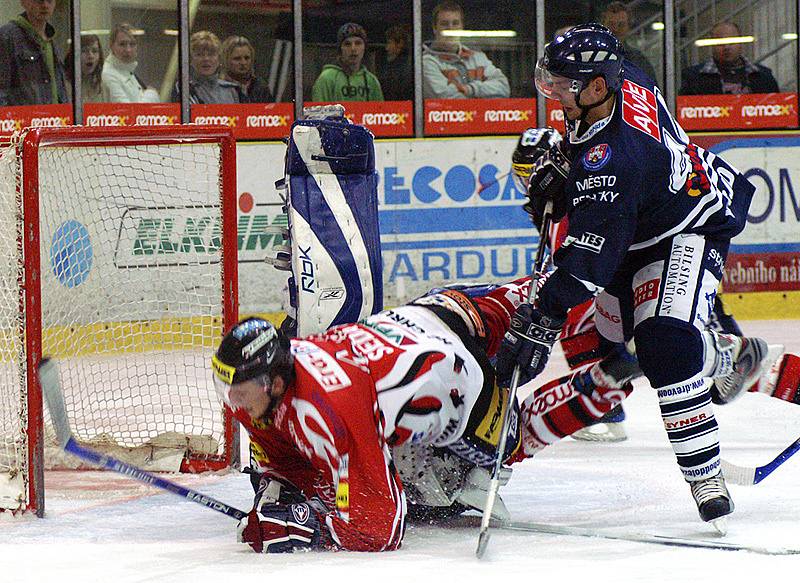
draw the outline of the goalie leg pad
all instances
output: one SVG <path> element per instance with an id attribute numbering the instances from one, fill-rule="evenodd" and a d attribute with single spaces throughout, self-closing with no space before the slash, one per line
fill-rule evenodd
<path id="1" fill-rule="evenodd" d="M 297 333 L 302 336 L 323 331 L 333 325 L 355 322 L 382 309 L 382 266 L 378 218 L 377 177 L 372 134 L 364 128 L 338 119 L 302 120 L 293 123 L 286 161 L 289 190 L 288 206 L 292 272 L 296 295 Z"/>

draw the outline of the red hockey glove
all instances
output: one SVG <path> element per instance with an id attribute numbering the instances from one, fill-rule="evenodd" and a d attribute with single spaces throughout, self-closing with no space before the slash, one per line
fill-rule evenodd
<path id="1" fill-rule="evenodd" d="M 255 552 L 274 553 L 292 552 L 296 549 L 308 549 L 319 548 L 322 544 L 323 539 L 319 520 L 314 510 L 306 503 L 285 506 L 276 504 L 262 506 L 260 512 L 253 510 L 244 518 L 240 521 L 237 531 L 237 541 L 249 544 Z"/>

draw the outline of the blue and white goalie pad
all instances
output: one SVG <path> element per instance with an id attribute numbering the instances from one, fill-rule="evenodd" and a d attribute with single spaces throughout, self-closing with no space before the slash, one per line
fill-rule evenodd
<path id="1" fill-rule="evenodd" d="M 341 116 L 296 121 L 292 127 L 286 160 L 292 277 L 289 281 L 292 307 L 296 308 L 297 335 L 302 336 L 323 331 L 333 325 L 353 322 L 382 310 L 382 268 L 378 214 L 377 185 L 373 136 L 365 127 L 351 124 Z"/>

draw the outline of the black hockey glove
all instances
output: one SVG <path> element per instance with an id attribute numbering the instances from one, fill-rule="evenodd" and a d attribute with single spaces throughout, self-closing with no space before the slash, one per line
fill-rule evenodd
<path id="1" fill-rule="evenodd" d="M 527 193 L 530 180 L 535 164 L 543 155 L 560 142 L 562 138 L 558 131 L 550 127 L 546 128 L 528 128 L 520 137 L 512 156 L 512 172 L 517 188 L 523 193 Z"/>
<path id="2" fill-rule="evenodd" d="M 248 515 L 239 522 L 236 541 L 249 544 L 254 551 L 260 553 L 282 553 L 291 552 L 297 549 L 312 549 L 324 546 L 326 539 L 323 534 L 319 519 L 314 509 L 307 503 L 286 505 L 273 504 L 261 506 L 260 510 L 253 509 Z"/>
<path id="3" fill-rule="evenodd" d="M 496 375 L 499 386 L 508 386 L 516 363 L 521 367 L 520 385 L 529 382 L 542 372 L 548 360 L 552 346 L 559 336 L 566 319 L 548 317 L 528 303 L 521 305 L 512 317 L 510 328 L 505 335 L 498 353 L 496 364 Z"/>
<path id="4" fill-rule="evenodd" d="M 570 161 L 562 152 L 560 146 L 556 144 L 547 153 L 538 159 L 533 168 L 527 192 L 528 200 L 522 207 L 531 216 L 535 225 L 539 226 L 547 202 L 553 200 L 552 219 L 557 223 L 566 213 L 566 200 L 564 192 L 567 177 L 571 167 Z"/>

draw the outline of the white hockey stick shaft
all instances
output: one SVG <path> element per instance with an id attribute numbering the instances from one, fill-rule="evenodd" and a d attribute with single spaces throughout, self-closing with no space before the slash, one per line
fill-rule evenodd
<path id="1" fill-rule="evenodd" d="M 727 482 L 734 484 L 741 485 L 750 486 L 758 484 L 800 450 L 800 438 L 788 446 L 780 453 L 766 464 L 753 467 L 737 465 L 722 459 L 722 470 Z"/>
<path id="2" fill-rule="evenodd" d="M 484 556 L 490 536 L 489 529 L 492 512 L 500 484 L 500 476 L 510 423 L 512 418 L 521 372 L 519 363 L 514 368 L 509 389 L 507 404 L 502 416 L 501 425 L 501 430 L 492 479 L 490 483 L 485 504 L 483 510 L 476 555 L 479 559 Z M 552 213 L 553 201 L 548 199 L 543 215 L 540 233 L 540 238 L 531 279 L 527 301 L 531 304 L 535 303 L 538 291 L 538 283 L 542 272 Z"/>

